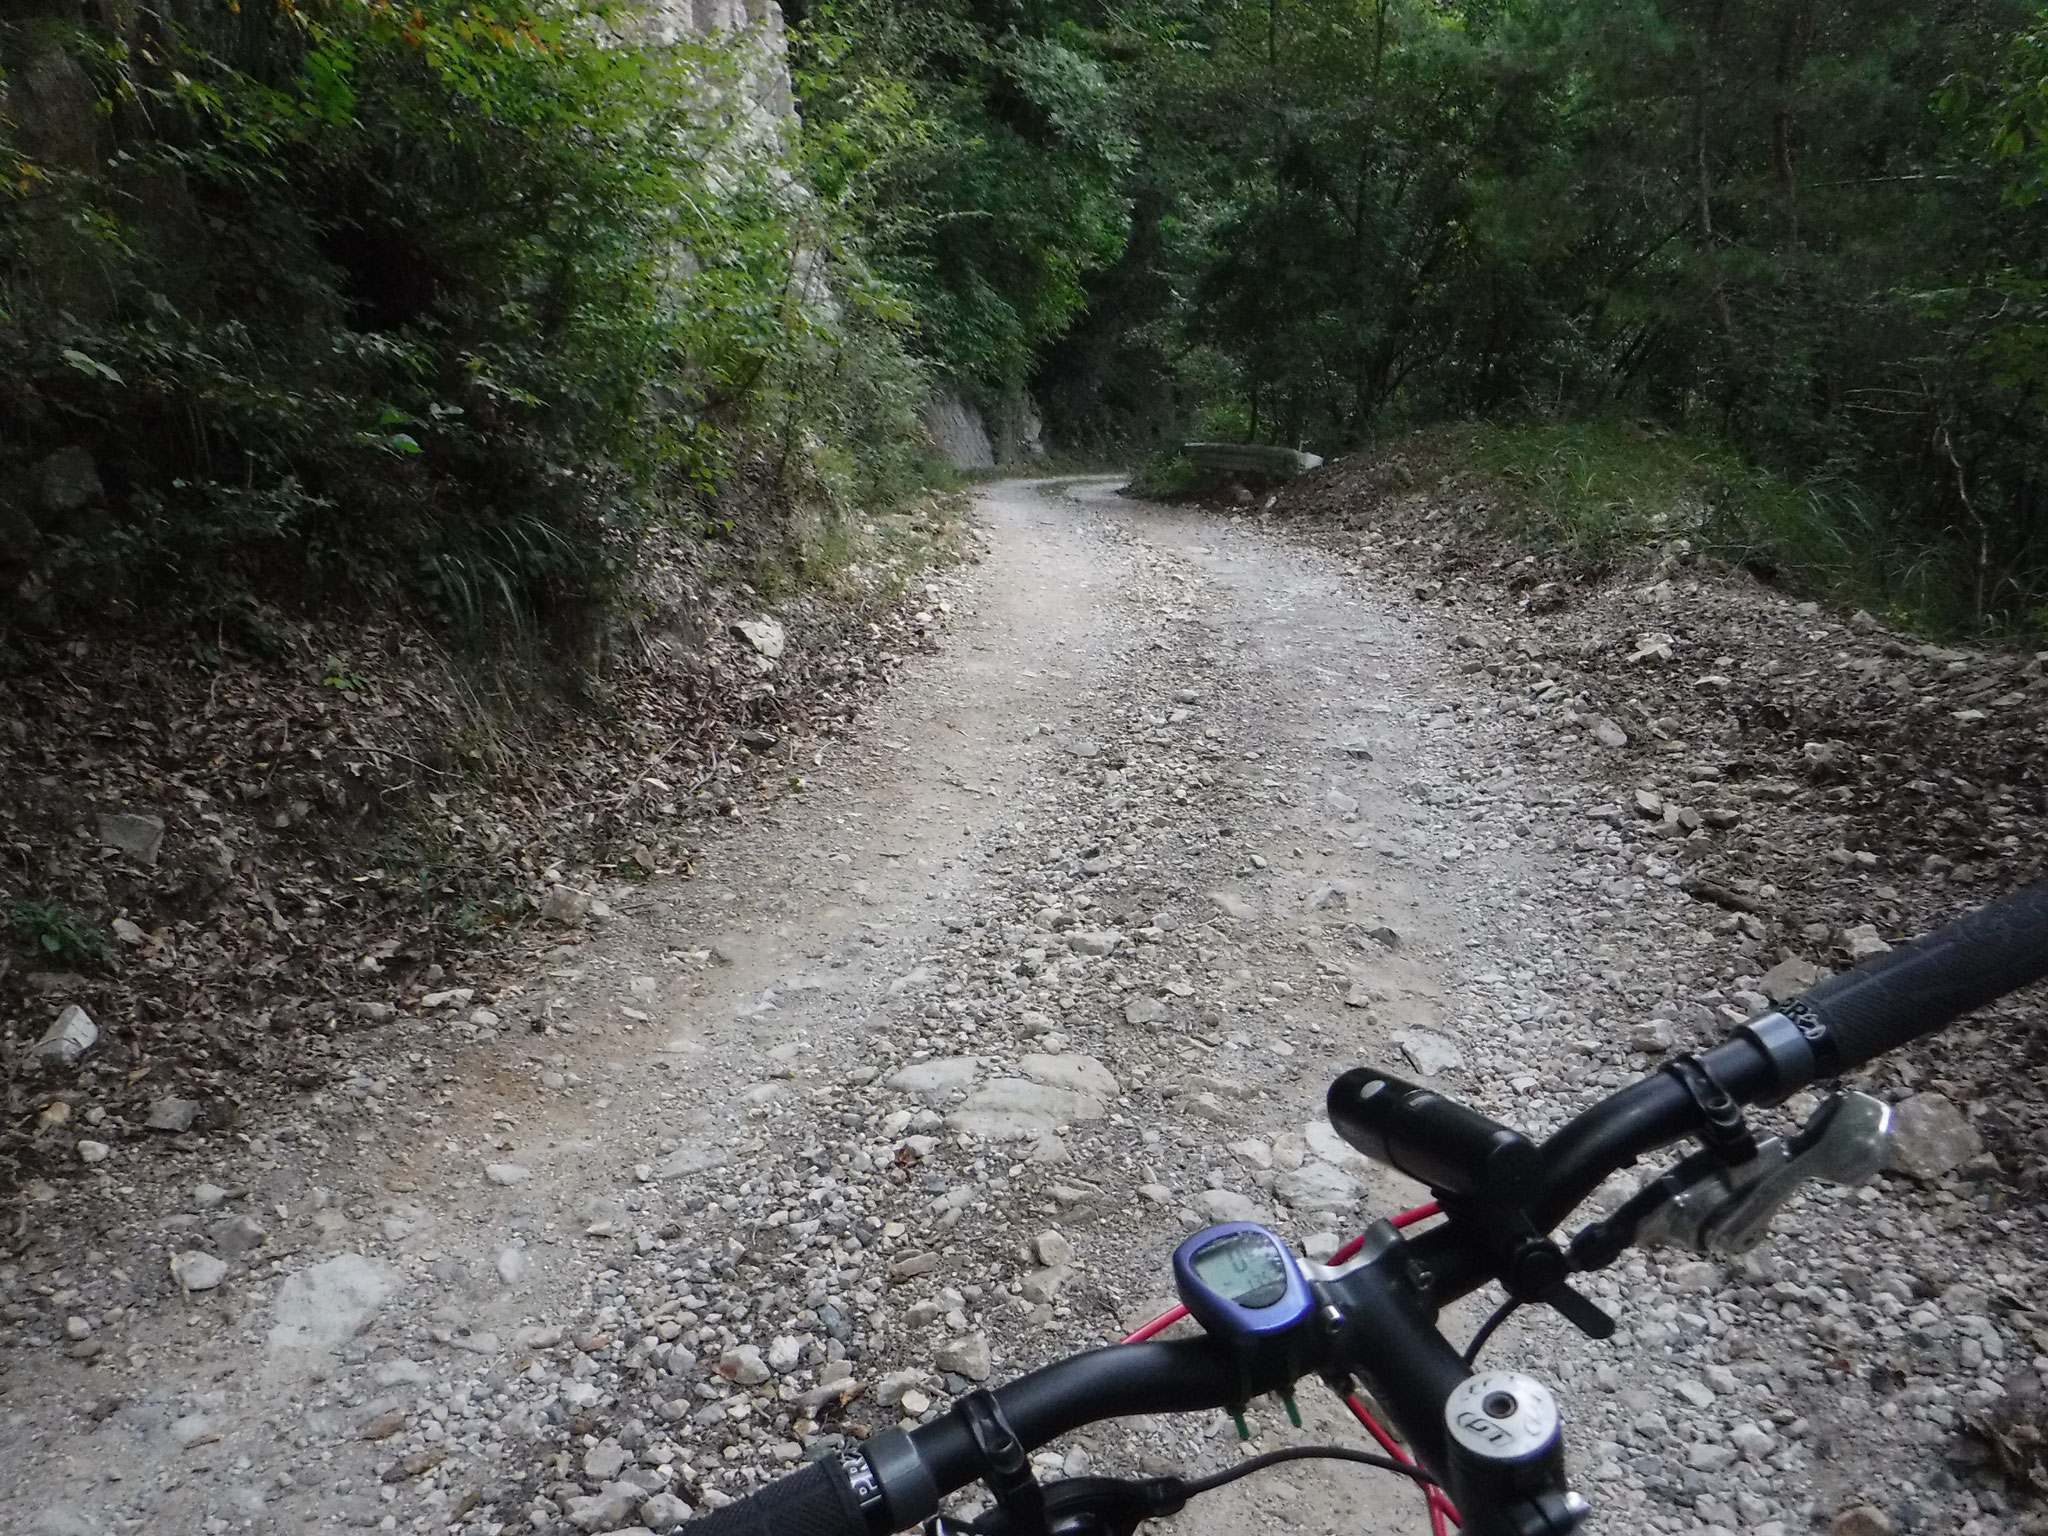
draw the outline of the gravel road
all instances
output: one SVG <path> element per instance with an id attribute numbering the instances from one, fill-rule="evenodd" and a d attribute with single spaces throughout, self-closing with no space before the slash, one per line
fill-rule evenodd
<path id="1" fill-rule="evenodd" d="M 1754 946 L 1625 844 L 1582 757 L 1498 702 L 1447 617 L 1342 560 L 1212 516 L 1133 504 L 1095 481 L 991 487 L 984 558 L 937 591 L 952 617 L 949 641 L 774 807 L 713 837 L 689 882 L 620 887 L 485 1013 L 453 976 L 347 1082 L 286 1120 L 102 1172 L 97 1207 L 29 1206 L 36 1242 L 0 1272 L 0 1529 L 43 1533 L 665 1529 L 871 1427 L 946 1411 L 955 1393 L 1115 1337 L 1165 1305 L 1171 1245 L 1207 1221 L 1256 1215 L 1316 1252 L 1421 1192 L 1343 1148 L 1320 1118 L 1327 1081 L 1363 1061 L 1429 1080 L 1537 1133 L 1757 1005 Z M 1738 1267 L 1643 1253 L 1585 1285 L 1624 1330 L 1596 1347 L 1546 1315 L 1511 1323 L 1489 1358 L 1540 1372 L 1559 1387 L 1596 1531 L 2010 1530 L 2003 1496 L 1943 1460 L 1959 1422 L 2035 1387 L 2048 1337 L 2027 1332 L 2040 1260 L 2036 1219 L 1994 1221 L 1953 1167 L 1803 1199 L 1782 1236 Z M 1183 1532 L 1424 1530 L 1419 1498 L 1391 1478 L 1343 1466 L 1247 1479 L 1175 1521 Z M 1222 1415 L 1104 1425 L 1040 1457 L 1049 1468 L 1216 1468 L 1244 1453 Z M 1258 1404 L 1250 1449 L 1342 1433 L 1326 1404 L 1305 1395 L 1306 1432 Z"/>

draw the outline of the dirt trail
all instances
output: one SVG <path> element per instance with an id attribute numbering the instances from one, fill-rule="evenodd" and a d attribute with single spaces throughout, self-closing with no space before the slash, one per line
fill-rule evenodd
<path id="1" fill-rule="evenodd" d="M 505 1003 L 508 1037 L 467 1047 L 429 1019 L 395 1032 L 391 1054 L 291 1122 L 106 1177 L 120 1221 L 41 1207 L 29 1257 L 0 1273 L 10 1349 L 0 1356 L 0 1530 L 72 1533 L 471 1529 L 484 1535 L 654 1526 L 737 1493 L 870 1427 L 946 1410 L 953 1393 L 1114 1337 L 1163 1303 L 1172 1243 L 1206 1221 L 1253 1211 L 1315 1249 L 1418 1191 L 1349 1154 L 1320 1121 L 1328 1079 L 1363 1060 L 1424 1074 L 1537 1131 L 1642 1067 L 1611 1041 L 1627 1020 L 1715 1006 L 1674 978 L 1714 972 L 1717 941 L 1669 884 L 1584 841 L 1570 764 L 1473 690 L 1444 621 L 1327 558 L 1206 516 L 1120 502 L 1108 482 L 996 486 L 982 496 L 989 552 L 958 586 L 952 639 L 765 818 L 715 835 L 690 882 L 615 892 L 612 917 L 566 943 Z M 1688 1289 L 1726 1287 L 1641 1258 L 1589 1289 L 1655 1315 L 1610 1358 L 1564 1342 L 1547 1319 L 1501 1344 L 1561 1385 L 1603 1529 L 1800 1526 L 1815 1500 L 1807 1438 L 1826 1413 L 1826 1382 L 1751 1350 L 1775 1369 L 1692 1382 L 1728 1331 Z M 1181 1517 L 1183 1531 L 1422 1529 L 1413 1491 L 1348 1467 L 1252 1478 Z M 1224 1465 L 1238 1454 L 1226 1420 L 1210 1417 L 1100 1427 L 1048 1455 L 1069 1469 Z M 169 1276 L 173 1253 L 222 1261 L 219 1284 L 183 1293 Z M 1254 1450 L 1298 1437 L 1261 1407 Z M 1305 1396 L 1310 1435 L 1343 1435 L 1325 1404 Z"/>

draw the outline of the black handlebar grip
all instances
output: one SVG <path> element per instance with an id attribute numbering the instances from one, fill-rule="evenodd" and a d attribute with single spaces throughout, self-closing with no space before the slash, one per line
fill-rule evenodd
<path id="1" fill-rule="evenodd" d="M 868 1524 L 850 1484 L 845 1467 L 838 1457 L 827 1457 L 680 1528 L 677 1536 L 868 1536 Z"/>
<path id="2" fill-rule="evenodd" d="M 1938 1029 L 1987 1002 L 2048 976 L 2048 878 L 2044 878 L 1890 953 L 1815 986 L 1786 1010 L 1822 1027 L 1833 1052 L 1832 1070 L 1845 1073 L 1881 1054 Z"/>

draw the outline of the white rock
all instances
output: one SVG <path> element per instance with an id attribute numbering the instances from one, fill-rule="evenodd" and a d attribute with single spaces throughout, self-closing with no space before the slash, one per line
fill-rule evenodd
<path id="1" fill-rule="evenodd" d="M 492 1184 L 502 1186 L 512 1186 L 526 1182 L 532 1177 L 530 1169 L 514 1163 L 502 1162 L 487 1165 L 485 1172 L 486 1177 Z"/>
<path id="2" fill-rule="evenodd" d="M 83 1007 L 74 1004 L 65 1007 L 34 1048 L 32 1056 L 37 1066 L 43 1071 L 65 1071 L 75 1067 L 83 1056 L 96 1043 L 99 1033 L 97 1026 Z"/>
<path id="3" fill-rule="evenodd" d="M 1706 1259 L 1685 1262 L 1672 1266 L 1667 1275 L 1667 1280 L 1673 1291 L 1683 1294 L 1712 1291 L 1721 1283 L 1721 1273 L 1719 1267 Z"/>
<path id="4" fill-rule="evenodd" d="M 1738 1460 L 1739 1452 L 1731 1446 L 1702 1443 L 1695 1443 L 1690 1446 L 1687 1453 L 1687 1464 L 1695 1470 L 1712 1473 L 1724 1470 Z"/>
<path id="5" fill-rule="evenodd" d="M 715 1367 L 718 1374 L 741 1386 L 758 1385 L 767 1381 L 771 1373 L 759 1347 L 751 1344 L 743 1344 L 727 1350 L 719 1358 Z"/>
<path id="6" fill-rule="evenodd" d="M 1763 993 L 1772 1003 L 1785 1003 L 1799 996 L 1828 974 L 1824 969 L 1801 956 L 1793 955 L 1785 958 L 1765 972 L 1760 982 Z"/>
<path id="7" fill-rule="evenodd" d="M 689 1520 L 694 1513 L 692 1506 L 673 1494 L 665 1492 L 648 1497 L 640 1506 L 639 1517 L 643 1525 L 656 1536 L 664 1536 Z"/>
<path id="8" fill-rule="evenodd" d="M 62 1506 L 48 1506 L 30 1521 L 28 1536 L 102 1536 L 103 1526 L 72 1508 Z"/>
<path id="9" fill-rule="evenodd" d="M 1305 1162 L 1299 1169 L 1277 1173 L 1273 1186 L 1275 1194 L 1289 1206 L 1303 1211 L 1341 1212 L 1355 1208 L 1364 1193 L 1363 1187 L 1343 1171 L 1319 1160 Z"/>
<path id="10" fill-rule="evenodd" d="M 786 629 L 777 621 L 764 615 L 735 622 L 733 628 L 756 653 L 770 660 L 780 660 L 786 652 L 787 640 Z"/>
<path id="11" fill-rule="evenodd" d="M 1896 1106 L 1893 1121 L 1893 1137 L 1886 1166 L 1917 1180 L 1931 1181 L 1961 1166 L 1984 1150 L 1981 1136 L 1951 1101 L 1939 1093 L 1925 1092 L 1909 1097 Z"/>
<path id="12" fill-rule="evenodd" d="M 985 1382 L 991 1373 L 992 1361 L 989 1343 L 984 1333 L 976 1331 L 948 1340 L 935 1352 L 934 1362 L 938 1370 L 957 1373 L 975 1382 Z"/>
<path id="13" fill-rule="evenodd" d="M 590 918 L 593 906 L 592 898 L 586 893 L 564 885 L 556 885 L 548 889 L 542 897 L 540 915 L 543 921 L 557 927 L 580 927 Z"/>
<path id="14" fill-rule="evenodd" d="M 721 1148 L 699 1143 L 685 1143 L 653 1168 L 654 1178 L 663 1179 L 694 1176 L 724 1166 L 729 1155 Z"/>
<path id="15" fill-rule="evenodd" d="M 796 1337 L 780 1335 L 772 1339 L 766 1353 L 765 1360 L 770 1370 L 778 1374 L 785 1374 L 795 1369 L 801 1361 L 802 1345 Z"/>
<path id="16" fill-rule="evenodd" d="M 1272 1168 L 1273 1160 L 1270 1146 L 1262 1140 L 1248 1139 L 1230 1143 L 1228 1149 L 1239 1161 L 1254 1169 L 1263 1170 Z"/>
<path id="17" fill-rule="evenodd" d="M 621 1530 L 647 1496 L 647 1490 L 630 1483 L 606 1484 L 596 1495 L 569 1498 L 565 1512 L 570 1524 L 587 1533 L 607 1533 Z"/>
<path id="18" fill-rule="evenodd" d="M 90 1139 L 81 1139 L 76 1145 L 77 1154 L 82 1162 L 92 1164 L 104 1162 L 110 1157 L 111 1147 L 107 1143 Z"/>
<path id="19" fill-rule="evenodd" d="M 971 1055 L 934 1059 L 912 1064 L 886 1079 L 886 1086 L 935 1107 L 948 1102 L 954 1095 L 971 1087 L 977 1078 L 980 1066 L 978 1058 Z"/>
<path id="20" fill-rule="evenodd" d="M 189 1130 L 196 1120 L 200 1106 L 197 1101 L 169 1096 L 152 1102 L 146 1125 L 148 1129 L 181 1133 Z"/>
<path id="21" fill-rule="evenodd" d="M 1208 892 L 1208 900 L 1227 917 L 1239 920 L 1251 919 L 1259 915 L 1256 905 L 1236 893 L 1225 891 Z"/>
<path id="22" fill-rule="evenodd" d="M 1066 934 L 1066 942 L 1070 950 L 1078 954 L 1099 957 L 1109 955 L 1125 940 L 1121 931 L 1114 929 L 1095 929 L 1091 930 L 1073 929 Z"/>
<path id="23" fill-rule="evenodd" d="M 1308 1151 L 1321 1160 L 1356 1177 L 1363 1177 L 1370 1168 L 1370 1160 L 1345 1141 L 1329 1121 L 1318 1119 L 1304 1123 L 1302 1132 Z"/>
<path id="24" fill-rule="evenodd" d="M 1767 1457 L 1776 1445 L 1776 1437 L 1756 1423 L 1746 1422 L 1736 1426 L 1730 1437 L 1735 1449 L 1747 1460 L 1758 1461 Z"/>
<path id="25" fill-rule="evenodd" d="M 1449 1071 L 1460 1070 L 1466 1065 L 1462 1052 L 1456 1042 L 1441 1034 L 1432 1031 L 1413 1029 L 1394 1033 L 1391 1038 L 1400 1048 L 1417 1073 L 1426 1076 L 1436 1076 Z"/>
<path id="26" fill-rule="evenodd" d="M 1038 1234 L 1032 1241 L 1033 1251 L 1040 1264 L 1048 1266 L 1066 1266 L 1074 1263 L 1075 1255 L 1071 1242 L 1058 1230 L 1047 1229 Z"/>
<path id="27" fill-rule="evenodd" d="M 189 1291 L 206 1291 L 221 1285 L 227 1273 L 227 1264 L 213 1255 L 199 1250 L 192 1250 L 176 1254 L 171 1261 L 171 1273 L 182 1289 Z"/>
<path id="28" fill-rule="evenodd" d="M 901 1403 L 905 1393 L 917 1387 L 923 1379 L 923 1372 L 915 1369 L 906 1369 L 890 1373 L 880 1378 L 875 1384 L 870 1394 L 879 1405 L 893 1408 Z"/>
<path id="29" fill-rule="evenodd" d="M 1167 1017 L 1168 1009 L 1164 1001 L 1156 997 L 1142 996 L 1127 1003 L 1124 1010 L 1125 1021 L 1133 1026 L 1155 1023 Z"/>
<path id="30" fill-rule="evenodd" d="M 1036 1306 L 1056 1301 L 1060 1291 L 1071 1278 L 1073 1271 L 1068 1265 L 1042 1267 L 1028 1271 L 1020 1281 L 1020 1294 L 1024 1300 Z"/>
<path id="31" fill-rule="evenodd" d="M 1195 1203 L 1215 1223 L 1246 1221 L 1262 1221 L 1266 1215 L 1255 1203 L 1242 1194 L 1227 1190 L 1207 1189 L 1197 1196 Z"/>
<path id="32" fill-rule="evenodd" d="M 948 1128 L 994 1141 L 1037 1140 L 1052 1133 L 1058 1125 L 1103 1119 L 1107 1112 L 1105 1103 L 1095 1096 L 1019 1079 L 999 1079 L 976 1091 L 943 1122 Z"/>
<path id="33" fill-rule="evenodd" d="M 328 1348 L 355 1335 L 401 1286 L 400 1276 L 389 1264 L 358 1254 L 344 1254 L 290 1275 L 280 1287 L 275 1305 L 276 1324 L 268 1335 L 272 1351 Z"/>
<path id="34" fill-rule="evenodd" d="M 1106 1100 L 1116 1098 L 1121 1090 L 1115 1076 L 1095 1057 L 1080 1054 L 1050 1055 L 1027 1054 L 1020 1059 L 1019 1068 L 1024 1076 L 1035 1082 Z"/>
<path id="35" fill-rule="evenodd" d="M 165 820 L 153 815 L 121 813 L 102 813 L 96 818 L 101 845 L 114 849 L 139 865 L 152 868 L 157 864 L 165 831 Z"/>

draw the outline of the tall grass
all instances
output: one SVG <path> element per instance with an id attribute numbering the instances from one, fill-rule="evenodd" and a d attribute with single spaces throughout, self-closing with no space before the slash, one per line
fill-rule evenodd
<path id="1" fill-rule="evenodd" d="M 1477 469 L 1501 488 L 1494 521 L 1516 537 L 1595 569 L 1613 566 L 1635 550 L 1684 538 L 1697 553 L 1748 569 L 1790 591 L 1871 612 L 1899 627 L 1949 635 L 1988 629 L 2012 633 L 2030 626 L 2008 620 L 1979 621 L 1962 552 L 1915 537 L 1866 491 L 1839 481 L 1796 482 L 1752 463 L 1726 444 L 1704 436 L 1659 430 L 1612 418 L 1513 424 L 1465 423 L 1417 433 L 1408 448 L 1443 469 Z"/>

